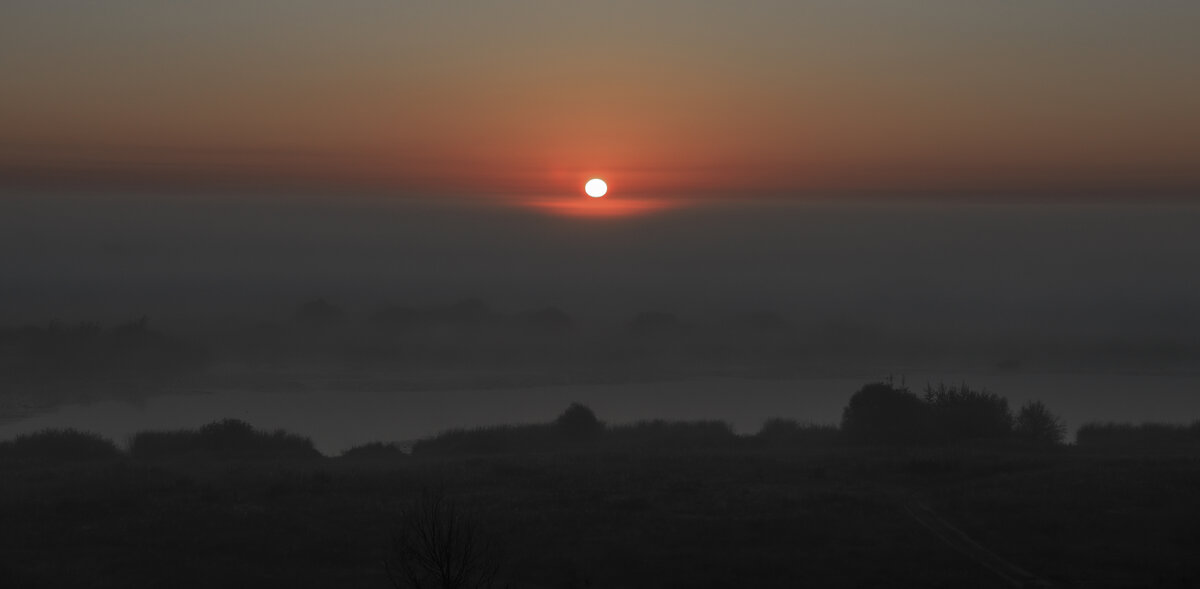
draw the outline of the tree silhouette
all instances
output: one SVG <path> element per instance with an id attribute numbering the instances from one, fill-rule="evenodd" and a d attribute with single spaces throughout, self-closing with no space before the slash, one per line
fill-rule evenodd
<path id="1" fill-rule="evenodd" d="M 936 431 L 943 441 L 955 441 L 976 438 L 1003 438 L 1011 433 L 1013 426 L 1013 416 L 1006 399 L 986 390 L 972 390 L 965 384 L 947 387 L 944 383 L 935 388 L 931 385 L 926 386 L 924 400 L 931 410 Z"/>
<path id="2" fill-rule="evenodd" d="M 844 411 L 841 426 L 844 433 L 851 441 L 873 443 L 913 443 L 925 440 L 928 436 L 928 408 L 920 399 L 906 388 L 898 388 L 888 383 L 879 382 L 865 385 L 853 395 Z"/>
<path id="3" fill-rule="evenodd" d="M 1040 401 L 1030 401 L 1021 407 L 1015 421 L 1014 433 L 1023 440 L 1039 445 L 1057 445 L 1062 443 L 1065 437 L 1067 427 L 1064 421 L 1058 416 L 1050 412 L 1048 408 Z"/>
<path id="4" fill-rule="evenodd" d="M 495 586 L 500 565 L 493 546 L 484 535 L 478 518 L 462 509 L 457 503 L 447 498 L 443 489 L 426 490 L 402 512 L 400 523 L 393 536 L 390 556 L 385 565 L 391 584 L 398 589 L 487 589 Z"/>
<path id="5" fill-rule="evenodd" d="M 576 439 L 585 439 L 595 437 L 604 431 L 604 424 L 595 415 L 591 409 L 579 403 L 572 403 L 555 421 L 556 426 L 562 434 L 569 438 Z"/>

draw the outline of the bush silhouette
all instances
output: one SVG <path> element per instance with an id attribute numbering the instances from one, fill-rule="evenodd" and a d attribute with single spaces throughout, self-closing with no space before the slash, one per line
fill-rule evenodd
<path id="1" fill-rule="evenodd" d="M 559 431 L 567 438 L 576 440 L 593 438 L 603 433 L 605 426 L 595 415 L 591 409 L 579 403 L 572 403 L 554 422 Z"/>
<path id="2" fill-rule="evenodd" d="M 677 450 L 727 448 L 734 447 L 739 439 L 728 423 L 721 421 L 680 421 L 650 420 L 627 425 L 612 426 L 606 433 L 606 446 L 620 449 L 655 450 Z"/>
<path id="3" fill-rule="evenodd" d="M 935 387 L 926 385 L 924 401 L 930 409 L 936 434 L 943 441 L 959 441 L 968 439 L 989 438 L 994 439 L 1007 437 L 1012 431 L 1014 419 L 1006 398 L 984 390 L 980 391 L 970 389 L 965 383 L 957 387 L 948 387 L 943 383 Z"/>
<path id="4" fill-rule="evenodd" d="M 927 441 L 930 437 L 928 427 L 930 420 L 928 407 L 914 394 L 904 388 L 897 388 L 890 384 L 880 382 L 868 384 L 852 395 L 848 405 L 844 408 L 841 427 L 843 432 L 849 440 L 862 443 L 900 444 Z"/>
<path id="5" fill-rule="evenodd" d="M 130 443 L 130 452 L 133 458 L 151 460 L 175 459 L 186 457 L 227 460 L 239 459 L 252 460 L 304 460 L 320 457 L 310 439 L 280 430 L 269 432 L 258 430 L 246 423 L 235 419 L 227 419 L 205 425 L 198 430 L 184 430 L 168 432 L 140 432 L 134 435 Z"/>
<path id="6" fill-rule="evenodd" d="M 33 433 L 21 435 L 11 440 L 0 443 L 0 461 L 21 462 L 25 461 L 48 462 L 76 462 L 117 459 L 121 456 L 120 450 L 109 440 L 93 433 L 82 432 L 72 429 L 51 429 Z"/>
<path id="7" fill-rule="evenodd" d="M 670 422 L 663 420 L 644 421 L 628 425 L 607 426 L 595 417 L 594 413 L 584 405 L 574 403 L 553 422 L 545 424 L 507 425 L 448 430 L 417 441 L 412 448 L 413 455 L 486 454 L 572 451 L 590 448 L 595 449 L 643 450 L 666 449 L 678 450 L 734 447 L 740 440 L 727 422 L 716 421 Z"/>
<path id="8" fill-rule="evenodd" d="M 1043 446 L 1061 445 L 1065 437 L 1067 427 L 1064 421 L 1058 416 L 1050 412 L 1048 408 L 1040 401 L 1031 401 L 1023 405 L 1017 415 L 1014 426 L 1014 434 L 1020 439 L 1031 444 Z"/>
<path id="9" fill-rule="evenodd" d="M 401 450 L 397 445 L 380 442 L 372 442 L 352 447 L 342 452 L 339 457 L 344 460 L 357 461 L 393 461 L 406 459 L 409 456 Z"/>
<path id="10" fill-rule="evenodd" d="M 441 432 L 431 437 L 419 440 L 413 445 L 412 454 L 417 455 L 472 454 L 476 455 L 549 451 L 561 449 L 563 438 L 557 428 L 548 424 L 536 424 L 532 425 L 506 425 L 482 427 L 467 429 L 453 429 Z"/>
<path id="11" fill-rule="evenodd" d="M 827 446 L 839 443 L 842 438 L 841 433 L 837 427 L 832 425 L 805 424 L 792 419 L 772 418 L 765 421 L 760 430 L 754 437 L 757 441 L 770 446 L 803 446 L 814 447 Z"/>
<path id="12" fill-rule="evenodd" d="M 1193 448 L 1200 444 L 1200 420 L 1189 425 L 1160 423 L 1144 423 L 1135 425 L 1130 423 L 1088 423 L 1080 427 L 1076 435 L 1076 442 L 1079 446 L 1113 448 L 1150 448 L 1161 450 L 1176 448 Z"/>

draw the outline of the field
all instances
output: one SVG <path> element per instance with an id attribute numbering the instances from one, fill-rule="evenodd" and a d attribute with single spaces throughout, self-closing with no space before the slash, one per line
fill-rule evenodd
<path id="1" fill-rule="evenodd" d="M 1200 461 L 1190 457 L 1086 452 L 1073 447 L 1037 452 L 1006 448 L 898 449 L 830 447 L 816 449 L 714 448 L 695 451 L 568 451 L 485 456 L 371 456 L 290 460 L 145 460 L 123 455 L 73 463 L 8 462 L 0 473 L 0 587 L 388 587 L 384 564 L 399 513 L 425 489 L 443 487 L 449 497 L 477 513 L 482 530 L 500 546 L 501 579 L 513 587 L 1005 587 L 1005 579 L 914 520 L 909 507 L 923 504 L 999 557 L 1058 587 L 1185 587 L 1200 584 L 1200 565 L 1190 559 L 1200 547 Z"/>

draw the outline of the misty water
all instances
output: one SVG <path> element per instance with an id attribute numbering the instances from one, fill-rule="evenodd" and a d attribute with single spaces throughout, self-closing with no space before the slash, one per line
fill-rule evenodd
<path id="1" fill-rule="evenodd" d="M 550 421 L 572 401 L 586 403 L 606 422 L 619 423 L 658 418 L 677 420 L 714 419 L 728 421 L 738 433 L 754 433 L 766 418 L 779 416 L 817 423 L 836 423 L 849 396 L 871 377 L 780 380 L 762 380 L 706 378 L 676 381 L 621 384 L 394 392 L 324 390 L 277 392 L 222 390 L 155 396 L 136 402 L 112 400 L 66 405 L 28 418 L 0 423 L 0 440 L 47 428 L 72 428 L 99 433 L 122 444 L 136 431 L 191 428 L 223 418 L 238 418 L 264 429 L 281 428 L 311 437 L 319 451 L 333 455 L 354 445 L 377 440 L 406 442 L 450 428 Z M 919 390 L 928 381 L 966 382 L 974 387 L 984 387 L 1007 397 L 1014 408 L 1029 399 L 1043 400 L 1051 409 L 1065 417 L 1072 431 L 1087 421 L 1149 421 L 1188 422 L 1200 417 L 1195 411 L 1196 394 L 1200 394 L 1200 375 L 1010 374 L 917 374 L 906 376 L 908 386 Z"/>

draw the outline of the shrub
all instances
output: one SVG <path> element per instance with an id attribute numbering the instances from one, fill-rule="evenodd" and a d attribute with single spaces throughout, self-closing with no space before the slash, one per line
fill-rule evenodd
<path id="1" fill-rule="evenodd" d="M 585 406 L 574 404 L 551 424 L 507 425 L 449 430 L 416 442 L 413 447 L 413 454 L 489 454 L 547 452 L 585 448 L 653 449 L 658 448 L 684 449 L 729 446 L 739 441 L 729 424 L 719 421 L 669 422 L 662 420 L 647 421 L 606 428 Z"/>
<path id="2" fill-rule="evenodd" d="M 77 462 L 115 459 L 121 456 L 121 451 L 111 441 L 96 434 L 69 429 L 62 430 L 48 429 L 39 432 L 21 435 L 11 440 L 0 443 L 0 460 L 8 461 Z"/>
<path id="3" fill-rule="evenodd" d="M 372 442 L 365 444 L 350 448 L 344 451 L 340 454 L 340 458 L 347 460 L 360 461 L 391 461 L 402 460 L 408 457 L 397 445 L 388 443 L 378 442 Z"/>
<path id="4" fill-rule="evenodd" d="M 543 424 L 486 426 L 468 429 L 454 429 L 441 432 L 434 436 L 417 441 L 413 447 L 413 454 L 488 454 L 542 452 L 576 448 L 595 442 L 605 435 L 605 426 L 588 407 L 574 402 L 550 424 Z"/>
<path id="5" fill-rule="evenodd" d="M 533 425 L 505 425 L 443 431 L 430 438 L 419 440 L 413 445 L 412 454 L 493 454 L 547 451 L 558 449 L 562 447 L 562 436 L 556 427 L 545 424 Z"/>
<path id="6" fill-rule="evenodd" d="M 555 421 L 555 425 L 565 437 L 576 440 L 593 438 L 603 433 L 605 428 L 604 424 L 594 414 L 591 409 L 579 403 L 572 403 Z"/>
<path id="7" fill-rule="evenodd" d="M 1034 445 L 1049 446 L 1058 445 L 1062 443 L 1065 437 L 1067 427 L 1064 421 L 1058 416 L 1050 412 L 1046 406 L 1040 401 L 1031 401 L 1023 405 L 1017 415 L 1014 425 L 1014 433 L 1018 438 Z"/>
<path id="8" fill-rule="evenodd" d="M 192 457 L 223 460 L 238 459 L 261 460 L 300 460 L 320 457 L 310 439 L 280 430 L 269 432 L 258 430 L 246 423 L 235 419 L 227 419 L 205 425 L 198 430 L 184 430 L 169 432 L 140 432 L 134 435 L 130 443 L 130 453 L 134 458 L 156 460 Z"/>
<path id="9" fill-rule="evenodd" d="M 660 449 L 679 450 L 730 447 L 738 443 L 738 438 L 728 423 L 721 421 L 682 421 L 670 422 L 663 420 L 653 420 L 612 427 L 607 431 L 607 442 L 610 446 L 625 449 L 653 450 Z"/>
<path id="10" fill-rule="evenodd" d="M 985 390 L 979 391 L 970 389 L 965 383 L 957 387 L 947 387 L 944 383 L 935 388 L 928 385 L 925 390 L 924 402 L 929 406 L 936 435 L 943 441 L 957 441 L 982 438 L 1005 438 L 1012 432 L 1014 418 L 1008 404 L 1007 399 Z"/>
<path id="11" fill-rule="evenodd" d="M 849 440 L 865 443 L 901 444 L 926 441 L 930 438 L 928 426 L 930 420 L 927 406 L 917 396 L 906 389 L 880 382 L 865 385 L 853 395 L 843 412 L 841 428 Z"/>
<path id="12" fill-rule="evenodd" d="M 1163 449 L 1175 447 L 1186 447 L 1200 444 L 1200 420 L 1190 425 L 1159 423 L 1144 423 L 1136 425 L 1129 423 L 1089 423 L 1081 426 L 1076 435 L 1076 441 L 1079 446 L 1122 448 L 1149 448 Z"/>
<path id="13" fill-rule="evenodd" d="M 775 446 L 827 446 L 835 444 L 841 441 L 841 433 L 837 427 L 832 425 L 801 423 L 795 420 L 780 418 L 771 418 L 766 421 L 754 438 L 765 444 Z"/>

